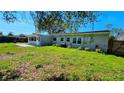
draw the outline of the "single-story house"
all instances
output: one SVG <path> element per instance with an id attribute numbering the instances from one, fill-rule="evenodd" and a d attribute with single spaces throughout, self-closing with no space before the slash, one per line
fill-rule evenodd
<path id="1" fill-rule="evenodd" d="M 30 35 L 28 38 L 28 44 L 30 44 L 38 46 L 44 46 L 48 45 L 57 44 L 61 46 L 63 46 L 63 45 L 68 47 L 69 46 L 76 48 L 80 47 L 87 48 L 92 49 L 90 50 L 95 50 L 97 46 L 98 47 L 103 51 L 106 52 L 108 51 L 108 44 L 110 36 L 110 31 L 108 30 L 104 30 L 102 31 L 94 31 L 86 32 L 70 33 L 57 34 L 47 35 Z"/>

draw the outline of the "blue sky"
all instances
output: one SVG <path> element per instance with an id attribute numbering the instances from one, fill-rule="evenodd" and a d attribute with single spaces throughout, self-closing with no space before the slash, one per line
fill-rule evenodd
<path id="1" fill-rule="evenodd" d="M 1 19 L 0 22 L 0 32 L 3 32 L 3 34 L 8 34 L 9 32 L 13 32 L 15 34 L 22 34 L 20 33 L 26 34 L 28 35 L 33 33 L 34 31 L 35 33 L 35 29 L 33 23 L 33 22 L 29 16 L 27 14 L 25 18 L 29 19 L 28 20 L 28 22 L 22 22 L 24 21 L 18 22 L 18 21 L 14 23 L 9 23 L 9 24 L 5 22 Z M 105 25 L 108 24 L 113 24 L 113 27 L 122 28 L 124 28 L 124 12 L 122 11 L 105 11 L 107 12 L 102 12 L 103 14 L 103 16 L 99 18 L 99 22 L 95 23 L 95 30 L 103 30 L 105 29 Z M 92 26 L 90 25 L 88 26 L 86 27 L 88 28 L 83 29 L 85 28 L 81 28 L 78 30 L 83 31 L 90 31 L 91 29 L 90 27 Z"/>
<path id="2" fill-rule="evenodd" d="M 99 22 L 96 22 L 94 28 L 96 30 L 105 30 L 106 29 L 105 26 L 107 24 L 112 24 L 113 26 L 113 28 L 124 28 L 124 11 L 106 11 L 102 12 L 103 16 L 99 17 L 99 20 L 98 18 Z M 84 30 L 89 31 L 92 29 L 90 27 L 92 26 L 90 26 L 88 27 Z M 81 28 L 80 30 L 82 30 Z"/>

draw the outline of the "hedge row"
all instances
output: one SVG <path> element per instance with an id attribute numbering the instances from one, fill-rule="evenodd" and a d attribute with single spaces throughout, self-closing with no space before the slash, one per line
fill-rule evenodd
<path id="1" fill-rule="evenodd" d="M 13 43 L 18 42 L 28 42 L 28 37 L 21 37 L 9 36 L 0 36 L 0 43 L 5 43 L 5 42 L 9 43 L 10 42 L 15 42 Z"/>

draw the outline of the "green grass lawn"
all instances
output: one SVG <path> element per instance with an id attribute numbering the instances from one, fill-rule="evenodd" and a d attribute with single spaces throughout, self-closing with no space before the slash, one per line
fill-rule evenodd
<path id="1" fill-rule="evenodd" d="M 0 44 L 0 79 L 3 80 L 124 80 L 124 59 L 123 57 L 119 57 L 112 55 L 103 54 L 89 51 L 77 50 L 79 49 L 63 48 L 54 46 L 34 47 L 19 47 L 12 43 L 4 43 Z M 13 78 L 13 73 L 16 77 L 15 73 L 18 73 L 17 78 Z"/>

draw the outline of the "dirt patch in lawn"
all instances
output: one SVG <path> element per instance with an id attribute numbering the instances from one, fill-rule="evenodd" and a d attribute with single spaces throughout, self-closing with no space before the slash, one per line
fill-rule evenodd
<path id="1" fill-rule="evenodd" d="M 15 58 L 13 59 L 15 59 L 23 55 L 23 56 L 27 54 L 23 53 L 17 53 L 11 52 L 7 52 L 3 54 L 0 54 L 0 61 L 11 59 Z"/>
<path id="2" fill-rule="evenodd" d="M 10 56 L 8 55 L 2 54 L 4 55 L 0 54 L 0 60 L 4 60 L 10 58 Z"/>

